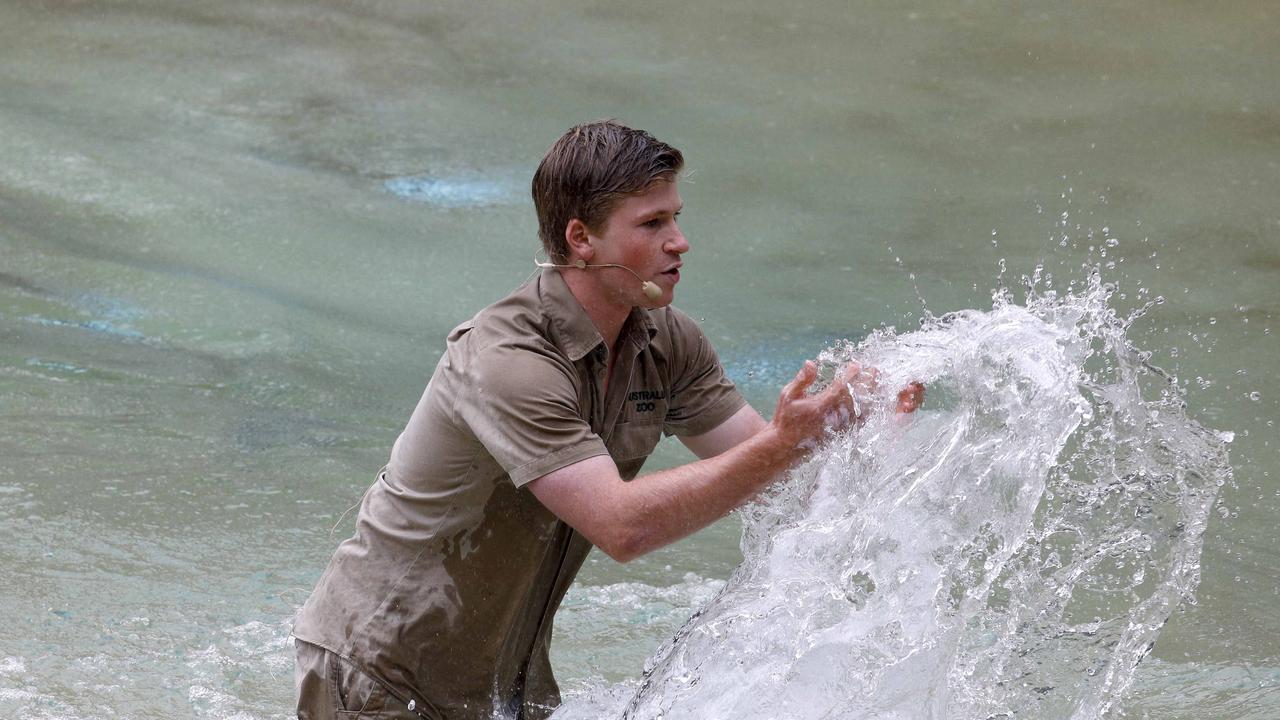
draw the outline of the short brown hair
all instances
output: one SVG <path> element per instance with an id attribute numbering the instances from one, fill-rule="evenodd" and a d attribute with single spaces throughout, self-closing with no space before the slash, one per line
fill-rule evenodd
<path id="1" fill-rule="evenodd" d="M 549 258 L 556 263 L 567 262 L 569 253 L 564 231 L 571 219 L 578 218 L 590 228 L 599 229 L 621 198 L 643 192 L 656 181 L 673 179 L 683 166 L 683 156 L 679 150 L 656 139 L 646 132 L 628 127 L 611 118 L 575 126 L 554 143 L 540 162 L 532 181 L 532 194 L 539 223 L 539 236 Z"/>

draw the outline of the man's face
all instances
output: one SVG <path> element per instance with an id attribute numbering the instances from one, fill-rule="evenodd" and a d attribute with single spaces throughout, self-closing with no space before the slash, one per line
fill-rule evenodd
<path id="1" fill-rule="evenodd" d="M 626 197 L 617 204 L 598 233 L 590 233 L 596 252 L 591 264 L 617 263 L 635 271 L 642 280 L 619 268 L 603 268 L 597 272 L 609 272 L 610 299 L 621 305 L 653 308 L 666 306 L 672 302 L 674 289 L 680 278 L 681 255 L 690 247 L 676 222 L 682 207 L 676 180 L 654 182 L 642 193 Z M 655 300 L 649 300 L 641 290 L 642 281 L 654 282 L 663 293 Z"/>

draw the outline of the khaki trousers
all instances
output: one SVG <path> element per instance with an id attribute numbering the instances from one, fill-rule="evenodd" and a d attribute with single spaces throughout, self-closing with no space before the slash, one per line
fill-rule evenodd
<path id="1" fill-rule="evenodd" d="M 316 645 L 295 639 L 296 666 L 297 716 L 300 720 L 420 720 L 433 716 L 412 711 L 401 701 L 392 695 L 382 683 L 367 675 L 336 654 Z"/>

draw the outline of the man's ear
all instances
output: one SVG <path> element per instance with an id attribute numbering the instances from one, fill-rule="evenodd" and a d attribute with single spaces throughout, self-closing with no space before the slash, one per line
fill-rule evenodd
<path id="1" fill-rule="evenodd" d="M 583 221 L 578 218 L 573 218 L 566 224 L 565 237 L 571 258 L 580 258 L 589 262 L 593 259 L 594 249 L 591 244 L 589 230 Z"/>

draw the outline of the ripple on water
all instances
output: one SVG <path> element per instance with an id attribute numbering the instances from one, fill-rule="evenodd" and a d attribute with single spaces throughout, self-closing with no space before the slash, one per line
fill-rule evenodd
<path id="1" fill-rule="evenodd" d="M 1231 718 L 1235 720 L 1272 720 L 1280 715 L 1280 667 L 1235 666 L 1222 664 L 1174 663 L 1152 659 L 1143 664 L 1136 677 L 1131 701 L 1125 704 L 1127 716 L 1144 720 L 1200 720 L 1204 718 Z"/>
<path id="2" fill-rule="evenodd" d="M 679 583 L 667 586 L 656 586 L 638 582 L 629 582 L 600 585 L 574 584 L 566 595 L 556 616 L 555 640 L 552 645 L 552 661 L 557 667 L 598 668 L 617 668 L 640 667 L 650 651 L 687 619 L 694 609 L 708 602 L 725 585 L 722 580 L 705 578 L 694 573 L 686 573 Z M 598 674 L 561 678 L 562 691 L 570 698 L 607 686 L 606 680 L 624 680 L 623 675 L 606 678 Z"/>
<path id="3" fill-rule="evenodd" d="M 284 720 L 289 717 L 293 670 L 292 642 L 289 636 L 292 617 L 276 622 L 251 621 L 212 632 L 203 638 L 204 646 L 183 646 L 201 639 L 176 640 L 172 635 L 160 643 L 149 619 L 136 616 L 124 622 L 117 633 L 106 633 L 104 649 L 72 659 L 13 656 L 0 657 L 0 716 L 36 720 L 114 717 L 141 697 L 147 706 L 166 705 L 175 717 L 200 717 L 218 720 Z"/>

